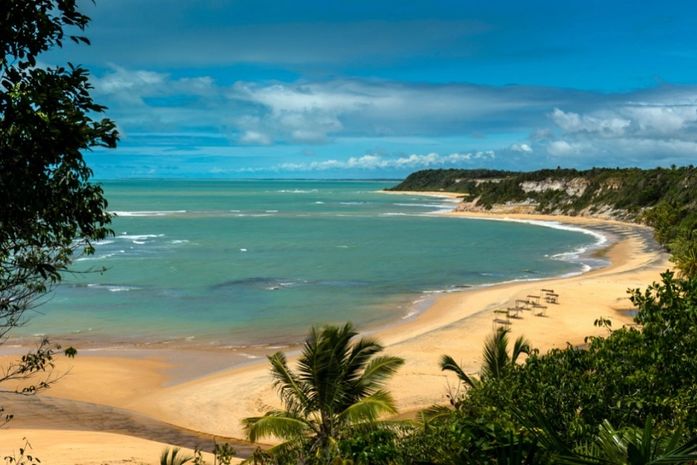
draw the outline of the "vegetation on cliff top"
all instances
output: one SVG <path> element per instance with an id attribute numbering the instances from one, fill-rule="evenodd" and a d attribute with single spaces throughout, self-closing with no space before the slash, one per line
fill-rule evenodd
<path id="1" fill-rule="evenodd" d="M 692 275 L 697 274 L 697 167 L 683 167 L 659 168 L 646 170 L 635 168 L 595 168 L 583 171 L 572 169 L 548 169 L 531 172 L 516 172 L 489 170 L 469 170 L 451 169 L 418 171 L 410 175 L 401 183 L 391 189 L 397 191 L 442 191 L 463 193 L 470 204 L 469 208 L 489 210 L 496 206 L 525 203 L 539 213 L 577 215 L 599 215 L 644 223 L 654 228 L 656 239 L 672 253 L 674 263 L 683 274 Z"/>

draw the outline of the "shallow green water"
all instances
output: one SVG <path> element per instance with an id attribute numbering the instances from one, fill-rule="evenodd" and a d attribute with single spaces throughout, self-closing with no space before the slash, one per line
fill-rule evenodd
<path id="1" fill-rule="evenodd" d="M 224 346 L 284 342 L 300 338 L 311 324 L 351 320 L 362 327 L 406 318 L 423 308 L 429 295 L 466 286 L 576 272 L 584 266 L 567 253 L 593 244 L 598 238 L 580 232 L 526 224 L 446 218 L 433 213 L 452 207 L 452 203 L 426 197 L 385 195 L 375 192 L 392 182 L 289 181 L 139 181 L 104 182 L 111 209 L 119 215 L 112 224 L 116 236 L 97 245 L 96 255 L 79 259 L 77 269 L 107 266 L 106 273 L 70 275 L 19 334 L 44 334 L 82 338 L 100 343 L 185 341 Z"/>

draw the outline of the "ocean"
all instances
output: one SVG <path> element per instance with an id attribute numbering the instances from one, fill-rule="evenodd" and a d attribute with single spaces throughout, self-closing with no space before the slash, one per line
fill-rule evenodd
<path id="1" fill-rule="evenodd" d="M 43 335 L 100 346 L 171 344 L 196 347 L 243 347 L 256 344 L 283 344 L 298 341 L 312 325 L 351 321 L 362 329 L 415 317 L 437 294 L 506 281 L 532 279 L 574 273 L 587 269 L 590 261 L 579 253 L 598 244 L 600 237 L 578 229 L 547 225 L 454 218 L 441 214 L 453 208 L 453 201 L 419 196 L 387 195 L 377 192 L 396 183 L 387 181 L 317 181 L 279 180 L 221 181 L 128 180 L 102 182 L 111 211 L 117 215 L 112 224 L 115 235 L 96 244 L 96 254 L 76 259 L 73 272 L 29 315 L 30 321 L 13 335 L 23 337 Z"/>

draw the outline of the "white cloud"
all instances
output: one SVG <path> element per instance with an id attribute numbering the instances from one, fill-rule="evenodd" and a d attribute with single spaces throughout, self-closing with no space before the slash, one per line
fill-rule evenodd
<path id="1" fill-rule="evenodd" d="M 341 79 L 317 82 L 265 83 L 238 82 L 229 86 L 220 86 L 209 76 L 176 78 L 164 73 L 146 70 L 131 70 L 113 65 L 105 75 L 93 78 L 97 101 L 109 107 L 108 115 L 117 121 L 125 134 L 156 132 L 186 133 L 211 132 L 221 134 L 221 143 L 245 146 L 263 146 L 303 144 L 333 144 L 354 149 L 361 140 L 375 141 L 358 149 L 383 152 L 389 145 L 389 140 L 407 137 L 435 141 L 445 138 L 464 138 L 482 135 L 480 149 L 499 150 L 522 164 L 527 160 L 539 161 L 547 155 L 563 157 L 578 164 L 605 163 L 652 165 L 660 159 L 691 162 L 697 157 L 697 86 L 662 87 L 623 94 L 581 92 L 537 87 L 509 86 L 480 86 L 465 84 L 423 84 Z M 425 167 L 462 161 L 456 157 L 427 153 L 395 158 L 364 158 L 319 162 L 310 169 L 330 169 L 348 166 L 368 169 Z M 512 144 L 499 135 L 529 133 L 529 141 Z M 412 150 L 444 150 L 438 141 L 431 145 L 415 145 Z"/>
<path id="2" fill-rule="evenodd" d="M 93 78 L 95 90 L 106 94 L 117 94 L 125 91 L 129 92 L 135 90 L 139 93 L 145 88 L 157 86 L 161 86 L 167 78 L 165 74 L 142 70 L 129 71 L 120 67 L 114 66 L 111 73 L 107 74 L 102 78 Z"/>
<path id="3" fill-rule="evenodd" d="M 241 143 L 256 145 L 268 145 L 272 142 L 270 137 L 265 134 L 259 132 L 253 131 L 245 131 L 240 138 Z"/>
<path id="4" fill-rule="evenodd" d="M 557 156 L 563 156 L 578 153 L 579 148 L 576 144 L 572 144 L 564 140 L 556 140 L 549 143 L 547 147 L 548 152 L 552 155 Z"/>
<path id="5" fill-rule="evenodd" d="M 639 130 L 643 132 L 656 132 L 662 134 L 672 134 L 683 129 L 697 121 L 697 105 L 684 104 L 670 105 L 635 104 L 623 107 L 622 110 L 632 117 Z"/>
<path id="6" fill-rule="evenodd" d="M 510 148 L 513 152 L 524 153 L 532 153 L 533 151 L 532 147 L 529 144 L 525 143 L 517 143 L 511 145 Z"/>
<path id="7" fill-rule="evenodd" d="M 364 170 L 387 169 L 413 169 L 444 166 L 451 166 L 473 160 L 495 159 L 495 154 L 492 150 L 483 152 L 461 153 L 453 153 L 446 155 L 441 155 L 437 153 L 419 154 L 411 154 L 407 156 L 391 158 L 375 154 L 367 154 L 357 157 L 351 157 L 345 160 L 332 159 L 307 163 L 285 163 L 277 166 L 277 169 L 285 171 L 322 171 L 338 169 L 357 169 Z"/>
<path id="8" fill-rule="evenodd" d="M 529 108 L 536 108 L 548 96 L 531 96 L 527 88 L 517 87 L 499 89 L 470 85 L 411 85 L 396 83 L 348 80 L 295 84 L 259 84 L 243 82 L 237 83 L 225 94 L 234 105 L 248 105 L 249 111 L 254 112 L 256 119 L 236 120 L 242 128 L 272 134 L 275 141 L 306 142 L 325 142 L 340 134 L 357 134 L 362 136 L 429 135 L 445 133 L 480 132 L 483 126 L 499 123 L 501 116 L 524 123 L 536 120 L 529 113 Z M 539 113 L 537 119 L 544 120 L 544 113 Z"/>
<path id="9" fill-rule="evenodd" d="M 607 135 L 611 136 L 623 134 L 626 129 L 630 126 L 631 121 L 627 119 L 614 116 L 609 116 L 605 117 L 599 116 L 582 115 L 572 112 L 565 112 L 557 108 L 555 108 L 552 114 L 552 119 L 559 127 L 568 132 L 582 132 L 597 133 L 601 135 Z"/>

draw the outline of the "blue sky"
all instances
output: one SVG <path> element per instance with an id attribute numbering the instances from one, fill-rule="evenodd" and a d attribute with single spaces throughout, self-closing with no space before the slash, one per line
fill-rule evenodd
<path id="1" fill-rule="evenodd" d="M 650 166 L 695 163 L 697 153 L 697 2 L 561 1 L 354 1 L 114 0 L 97 0 L 96 6 L 83 0 L 84 11 L 94 19 L 86 34 L 92 39 L 92 47 L 70 45 L 42 57 L 45 64 L 80 63 L 92 70 L 95 100 L 109 106 L 108 116 L 116 121 L 123 136 L 118 150 L 87 155 L 97 177 L 310 177 L 353 178 L 402 177 L 417 169 L 441 167 L 497 168 L 527 170 L 543 167 Z"/>

